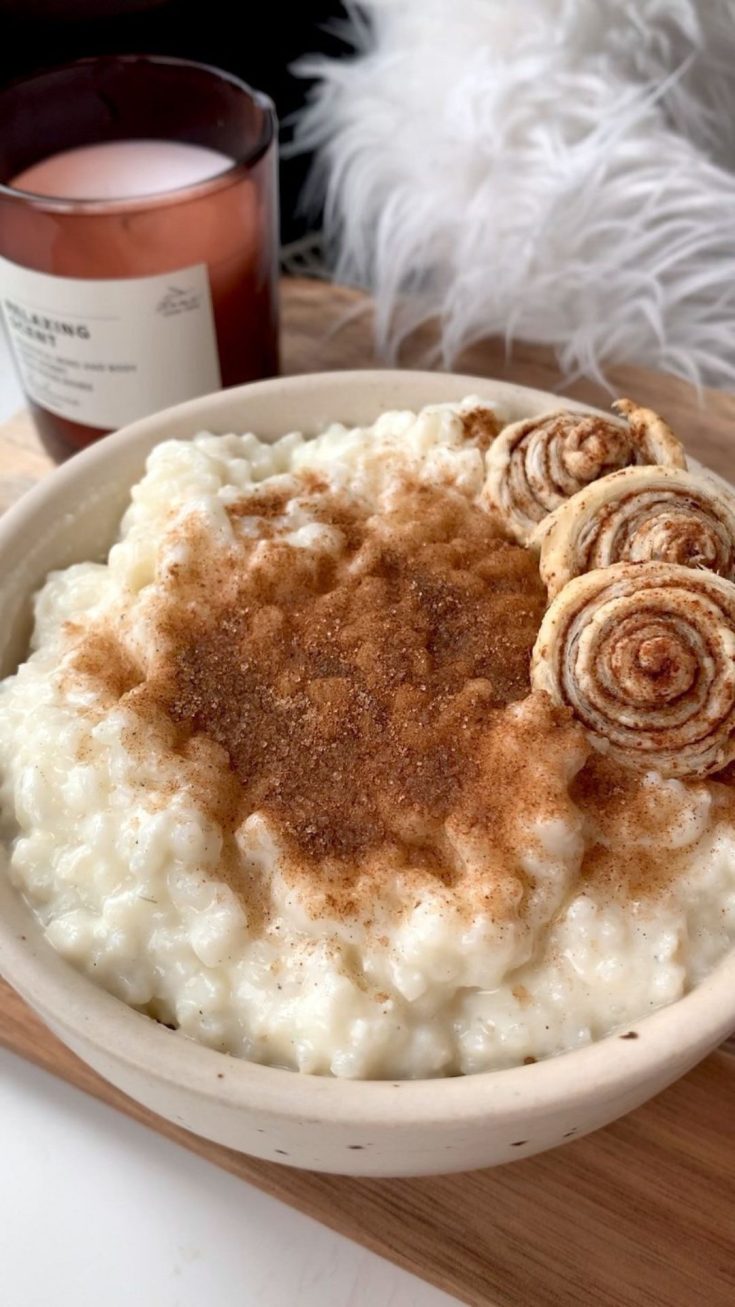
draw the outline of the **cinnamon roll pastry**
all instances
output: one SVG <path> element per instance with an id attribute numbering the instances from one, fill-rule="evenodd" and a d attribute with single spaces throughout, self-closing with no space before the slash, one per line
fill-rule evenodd
<path id="1" fill-rule="evenodd" d="M 523 544 L 527 544 L 537 524 L 573 495 L 591 483 L 623 467 L 646 464 L 686 467 L 682 445 L 658 415 L 625 399 L 619 399 L 614 406 L 624 421 L 598 415 L 562 410 L 525 419 L 505 428 L 490 446 L 485 492 L 492 505 L 499 510 L 511 532 Z"/>
<path id="2" fill-rule="evenodd" d="M 641 466 L 629 467 L 603 478 L 574 495 L 538 526 L 530 542 L 540 550 L 540 571 L 551 600 L 574 576 L 618 562 L 665 561 L 714 572 L 735 581 L 735 496 L 723 485 L 704 475 L 674 467 Z"/>
<path id="3" fill-rule="evenodd" d="M 718 575 L 667 562 L 621 563 L 576 577 L 561 590 L 546 612 L 533 650 L 531 680 L 534 688 L 546 691 L 554 702 L 571 708 L 597 748 L 633 768 L 654 770 L 666 777 L 701 777 L 720 769 L 735 757 L 735 582 Z"/>

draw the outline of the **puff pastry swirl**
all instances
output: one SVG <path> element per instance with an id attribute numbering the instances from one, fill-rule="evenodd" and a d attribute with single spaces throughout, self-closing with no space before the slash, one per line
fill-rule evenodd
<path id="1" fill-rule="evenodd" d="M 569 499 L 539 525 L 530 543 L 540 550 L 540 571 L 551 600 L 574 576 L 619 562 L 665 561 L 714 572 L 735 581 L 735 494 L 709 476 L 673 467 L 628 467 L 597 481 Z"/>
<path id="2" fill-rule="evenodd" d="M 721 768 L 735 757 L 735 583 L 716 574 L 665 562 L 621 563 L 574 578 L 558 593 L 545 614 L 533 652 L 531 677 L 534 688 L 546 691 L 555 703 L 568 706 L 587 730 L 593 745 L 631 767 L 655 770 L 665 776 L 704 776 Z"/>
<path id="3" fill-rule="evenodd" d="M 539 522 L 577 492 L 601 477 L 626 466 L 648 464 L 685 467 L 685 458 L 681 444 L 658 415 L 622 398 L 613 406 L 625 418 L 623 422 L 597 415 L 563 410 L 525 419 L 506 427 L 490 446 L 487 457 L 486 497 L 501 514 L 508 528 L 521 543 L 527 544 Z"/>

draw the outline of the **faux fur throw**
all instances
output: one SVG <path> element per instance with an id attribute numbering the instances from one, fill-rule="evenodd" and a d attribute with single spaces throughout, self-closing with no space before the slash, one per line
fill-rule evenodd
<path id="1" fill-rule="evenodd" d="M 352 11 L 347 33 L 355 53 L 345 60 L 317 57 L 302 60 L 298 71 L 318 81 L 296 130 L 297 145 L 318 151 L 311 195 L 325 199 L 325 237 L 331 271 L 341 279 L 369 287 L 376 295 L 378 344 L 390 355 L 416 323 L 437 314 L 441 324 L 441 363 L 448 366 L 464 344 L 492 333 L 553 344 L 567 373 L 599 374 L 612 361 L 630 360 L 712 385 L 735 383 L 735 0 L 369 0 Z"/>

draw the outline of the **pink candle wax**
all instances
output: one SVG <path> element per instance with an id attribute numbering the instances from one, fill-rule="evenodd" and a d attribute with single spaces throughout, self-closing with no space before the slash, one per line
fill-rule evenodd
<path id="1" fill-rule="evenodd" d="M 99 143 L 62 151 L 33 165 L 14 177 L 9 184 L 16 189 L 50 197 L 85 200 L 122 199 L 160 194 L 193 185 L 211 178 L 231 167 L 234 160 L 217 150 L 182 142 L 143 139 Z"/>

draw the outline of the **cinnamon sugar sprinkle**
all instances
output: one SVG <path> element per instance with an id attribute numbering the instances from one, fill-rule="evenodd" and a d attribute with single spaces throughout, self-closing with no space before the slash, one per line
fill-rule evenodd
<path id="1" fill-rule="evenodd" d="M 594 759 L 583 768 L 569 797 L 569 782 L 589 751 L 570 715 L 539 696 L 521 724 L 506 708 L 530 695 L 529 660 L 546 601 L 534 553 L 510 541 L 498 519 L 450 488 L 407 484 L 395 509 L 373 516 L 354 501 L 326 493 L 313 477 L 306 487 L 311 516 L 340 532 L 341 548 L 297 549 L 272 530 L 294 491 L 261 491 L 227 508 L 233 523 L 247 514 L 261 518 L 260 538 L 240 539 L 234 549 L 214 551 L 205 523 L 192 517 L 186 526 L 187 562 L 170 569 L 156 621 L 157 649 L 146 674 L 137 672 L 109 629 L 89 630 L 77 645 L 76 671 L 95 680 L 114 700 L 122 698 L 148 730 L 167 732 L 180 761 L 182 780 L 225 831 L 224 876 L 251 898 L 255 889 L 236 883 L 246 873 L 232 852 L 234 831 L 255 811 L 272 823 L 292 868 L 314 880 L 330 913 L 355 911 L 353 884 L 358 871 L 381 864 L 453 884 L 456 878 L 497 913 L 519 910 L 519 824 L 579 811 L 608 828 L 623 804 L 632 813 L 638 781 L 617 765 Z M 661 883 L 661 868 L 621 862 L 593 843 L 581 873 L 601 883 L 617 874 L 625 891 L 636 894 Z M 447 823 L 470 840 L 480 830 L 482 855 L 474 869 L 462 864 L 447 838 Z M 133 731 L 129 747 L 145 747 L 146 732 Z"/>
<path id="2" fill-rule="evenodd" d="M 239 539 L 235 550 L 214 552 L 205 523 L 191 518 L 187 525 L 188 561 L 172 569 L 161 597 L 155 659 L 123 701 L 152 729 L 172 726 L 184 770 L 192 740 L 207 740 L 227 760 L 226 785 L 208 783 L 195 795 L 230 832 L 256 810 L 272 822 L 293 863 L 325 873 L 344 891 L 356 866 L 378 850 L 395 866 L 412 866 L 449 881 L 456 869 L 442 829 L 447 816 L 495 826 L 499 857 L 514 859 L 512 830 L 505 830 L 521 763 L 505 769 L 498 752 L 504 707 L 528 696 L 530 655 L 546 598 L 533 555 L 507 538 L 499 521 L 452 489 L 407 484 L 397 509 L 374 516 L 347 498 L 313 493 L 309 513 L 341 533 L 342 547 L 335 551 L 295 548 L 281 538 Z M 104 683 L 108 698 L 123 689 L 121 667 L 130 660 L 114 657 L 110 630 L 89 631 L 77 650 L 76 670 Z M 256 494 L 229 509 L 234 522 L 248 511 L 265 517 L 264 528 L 285 508 L 285 501 Z M 544 731 L 566 721 L 569 714 L 545 712 Z M 136 731 L 129 747 L 144 747 L 145 731 Z M 490 793 L 485 774 L 489 766 L 496 773 Z"/>
<path id="3" fill-rule="evenodd" d="M 353 861 L 384 845 L 408 845 L 412 859 L 438 867 L 442 859 L 427 832 L 438 831 L 476 768 L 474 756 L 493 712 L 528 693 L 530 653 L 545 599 L 533 556 L 508 541 L 494 520 L 453 491 L 408 487 L 399 511 L 371 520 L 349 501 L 324 497 L 315 508 L 323 523 L 341 530 L 344 544 L 340 553 L 304 551 L 272 539 L 266 562 L 243 571 L 238 555 L 232 560 L 233 576 L 208 575 L 205 549 L 193 550 L 204 563 L 179 579 L 162 622 L 167 648 L 151 687 L 174 722 L 187 733 L 202 733 L 223 746 L 242 788 L 241 814 L 258 811 L 271 818 L 295 857 L 316 863 L 328 860 Z M 199 620 L 191 621 L 191 592 L 204 587 L 213 598 Z"/>
<path id="4" fill-rule="evenodd" d="M 492 409 L 485 407 L 478 407 L 459 414 L 465 439 L 474 443 L 481 452 L 485 453 L 502 429 L 503 424 Z"/>
<path id="5" fill-rule="evenodd" d="M 585 883 L 602 894 L 629 900 L 639 900 L 652 897 L 667 887 L 677 876 L 680 861 L 672 850 L 662 854 L 661 836 L 675 825 L 678 815 L 675 791 L 667 791 L 658 786 L 654 794 L 646 790 L 639 773 L 627 769 L 618 762 L 593 753 L 571 787 L 572 798 L 594 822 L 597 838 L 592 840 L 585 852 L 582 871 Z"/>

